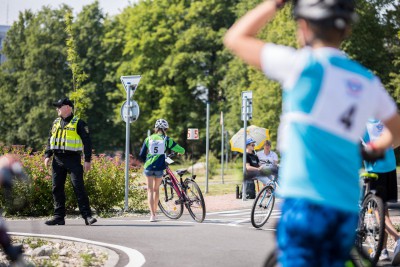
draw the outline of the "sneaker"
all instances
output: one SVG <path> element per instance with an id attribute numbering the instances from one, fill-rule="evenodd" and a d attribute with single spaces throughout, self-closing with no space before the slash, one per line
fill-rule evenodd
<path id="1" fill-rule="evenodd" d="M 390 260 L 389 254 L 387 250 L 388 249 L 383 249 L 379 258 L 380 261 L 383 261 Z"/>
<path id="2" fill-rule="evenodd" d="M 87 225 L 91 225 L 97 222 L 97 219 L 94 218 L 90 216 L 85 218 L 84 218 L 86 226 Z"/>
<path id="3" fill-rule="evenodd" d="M 396 243 L 393 255 L 392 264 L 393 265 L 399 265 L 400 263 L 400 241 L 399 239 Z"/>
<path id="4" fill-rule="evenodd" d="M 65 225 L 65 221 L 64 218 L 56 217 L 55 217 L 51 219 L 46 221 L 45 224 L 48 225 Z"/>
<path id="5" fill-rule="evenodd" d="M 156 216 L 150 216 L 150 220 L 148 221 L 152 222 L 156 222 Z"/>

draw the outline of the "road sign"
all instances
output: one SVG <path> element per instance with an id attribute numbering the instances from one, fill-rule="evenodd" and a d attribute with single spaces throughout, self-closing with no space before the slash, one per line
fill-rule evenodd
<path id="1" fill-rule="evenodd" d="M 129 123 L 131 123 L 137 120 L 139 116 L 140 110 L 139 111 L 139 106 L 136 101 L 132 100 L 131 99 L 129 104 L 130 112 L 130 116 Z M 128 121 L 128 103 L 126 100 L 121 107 L 120 113 L 121 117 L 122 120 L 126 122 Z"/>
<path id="2" fill-rule="evenodd" d="M 122 83 L 124 87 L 126 92 L 128 93 L 129 88 L 130 90 L 130 97 L 132 98 L 136 90 L 141 78 L 141 75 L 134 75 L 130 76 L 121 76 L 120 78 Z"/>
<path id="3" fill-rule="evenodd" d="M 197 128 L 188 128 L 187 137 L 188 140 L 198 140 L 199 138 L 199 132 Z"/>
<path id="4" fill-rule="evenodd" d="M 252 91 L 243 91 L 242 94 L 242 108 L 241 119 L 244 120 L 246 114 L 247 120 L 253 119 L 252 118 Z"/>

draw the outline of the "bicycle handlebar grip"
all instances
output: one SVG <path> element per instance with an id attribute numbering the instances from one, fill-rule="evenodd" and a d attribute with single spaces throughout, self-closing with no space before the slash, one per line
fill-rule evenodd
<path id="1" fill-rule="evenodd" d="M 367 161 L 368 162 L 373 162 L 377 160 L 382 159 L 385 157 L 385 151 L 383 150 L 378 150 L 370 143 L 366 144 L 368 145 L 361 145 L 361 153 L 363 160 Z"/>

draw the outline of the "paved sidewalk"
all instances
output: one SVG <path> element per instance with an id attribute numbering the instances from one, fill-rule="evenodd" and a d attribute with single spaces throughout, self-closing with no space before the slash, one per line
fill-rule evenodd
<path id="1" fill-rule="evenodd" d="M 204 195 L 206 207 L 206 211 L 209 212 L 215 211 L 232 210 L 243 209 L 247 209 L 251 208 L 254 200 L 252 199 L 244 201 L 241 199 L 236 199 L 236 194 L 234 193 L 232 194 L 228 194 L 216 196 L 207 196 L 205 193 Z"/>

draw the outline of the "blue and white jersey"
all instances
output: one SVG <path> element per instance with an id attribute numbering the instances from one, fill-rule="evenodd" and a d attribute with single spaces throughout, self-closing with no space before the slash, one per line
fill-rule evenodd
<path id="1" fill-rule="evenodd" d="M 371 117 L 385 121 L 396 114 L 397 107 L 382 85 L 378 78 L 359 64 L 349 59 L 342 51 L 332 48 L 324 48 L 312 49 L 308 47 L 299 50 L 289 47 L 272 44 L 266 44 L 262 52 L 261 59 L 262 68 L 266 76 L 280 82 L 283 88 L 283 110 L 278 135 L 278 147 L 282 153 L 280 170 L 281 184 L 280 196 L 287 198 L 304 198 L 319 204 L 332 206 L 345 211 L 358 211 L 359 186 L 358 173 L 362 163 L 359 147 L 359 138 L 364 134 L 366 121 Z"/>
<path id="2" fill-rule="evenodd" d="M 364 161 L 365 170 L 369 172 L 380 173 L 384 173 L 392 171 L 396 169 L 396 160 L 393 148 L 390 148 L 386 150 L 384 159 L 376 161 L 372 163 Z M 381 121 L 374 119 L 370 119 L 366 126 L 366 131 L 363 139 L 365 143 L 376 140 L 382 133 L 384 129 L 384 125 Z"/>

